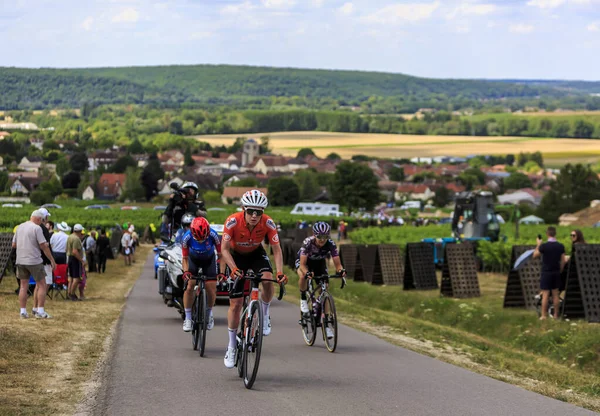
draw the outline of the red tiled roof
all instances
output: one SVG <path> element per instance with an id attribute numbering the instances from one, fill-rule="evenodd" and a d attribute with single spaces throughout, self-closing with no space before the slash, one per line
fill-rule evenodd
<path id="1" fill-rule="evenodd" d="M 116 196 L 119 188 L 123 186 L 127 175 L 123 174 L 103 173 L 98 182 L 98 194 L 101 196 Z"/>

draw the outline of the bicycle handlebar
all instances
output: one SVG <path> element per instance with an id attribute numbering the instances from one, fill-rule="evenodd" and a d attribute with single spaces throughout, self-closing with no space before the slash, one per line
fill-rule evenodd
<path id="1" fill-rule="evenodd" d="M 228 276 L 228 282 L 233 282 L 232 288 L 235 287 L 235 283 L 239 280 L 247 280 L 257 282 L 273 282 L 279 284 L 279 294 L 277 298 L 280 302 L 286 293 L 285 288 L 285 284 L 276 280 L 278 279 L 272 279 L 262 278 L 262 273 L 257 274 L 247 274 L 241 277 L 237 277 L 233 280 Z"/>
<path id="2" fill-rule="evenodd" d="M 320 280 L 332 278 L 340 278 L 342 279 L 342 283 L 340 288 L 342 289 L 346 286 L 347 282 L 346 283 L 346 278 L 339 274 L 331 275 L 326 274 L 319 276 L 312 276 L 312 272 L 307 272 L 305 276 L 306 278 L 310 279 L 314 279 L 318 281 Z"/>

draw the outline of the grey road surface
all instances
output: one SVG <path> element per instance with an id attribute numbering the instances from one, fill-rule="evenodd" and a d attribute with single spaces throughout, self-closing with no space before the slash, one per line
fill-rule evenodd
<path id="1" fill-rule="evenodd" d="M 298 323 L 298 306 L 275 300 L 271 309 L 273 332 L 264 342 L 259 374 L 253 390 L 246 390 L 235 369 L 226 369 L 222 363 L 228 337 L 226 327 L 226 306 L 216 306 L 216 327 L 208 333 L 205 358 L 201 358 L 191 345 L 191 335 L 182 332 L 182 323 L 175 311 L 165 306 L 157 292 L 157 284 L 153 277 L 152 264 L 149 260 L 129 297 L 119 326 L 117 338 L 94 415 L 247 415 L 378 415 L 431 416 L 539 415 L 558 414 L 574 416 L 597 414 L 592 412 L 459 368 L 387 343 L 375 337 L 344 326 L 340 326 L 340 342 L 335 354 L 328 353 L 319 337 L 312 348 L 304 344 Z"/>

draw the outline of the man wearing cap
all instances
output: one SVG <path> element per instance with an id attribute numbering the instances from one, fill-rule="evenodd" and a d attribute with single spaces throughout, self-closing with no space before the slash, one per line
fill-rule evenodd
<path id="1" fill-rule="evenodd" d="M 46 291 L 48 286 L 52 285 L 53 279 L 53 272 L 50 261 L 42 251 L 42 259 L 46 276 L 45 280 L 46 282 Z M 38 209 L 44 216 L 40 225 L 46 240 L 49 245 L 51 237 L 47 225 L 48 219 L 51 215 L 46 208 L 40 208 Z M 39 292 L 38 285 L 36 285 L 33 296 L 34 300 L 34 306 L 32 310 L 34 316 L 38 315 L 37 314 L 38 308 L 38 298 L 37 293 Z M 50 248 L 51 251 L 51 245 Z"/>
<path id="2" fill-rule="evenodd" d="M 44 212 L 37 210 L 31 214 L 30 220 L 19 225 L 13 238 L 12 247 L 16 249 L 16 255 L 17 277 L 20 281 L 19 300 L 21 318 L 29 318 L 26 308 L 28 293 L 27 295 L 30 276 L 32 276 L 36 282 L 37 310 L 35 316 L 38 318 L 47 319 L 52 317 L 45 312 L 44 308 L 46 293 L 46 274 L 43 263 L 42 256 L 42 251 L 50 261 L 51 268 L 54 270 L 56 266 L 47 241 L 41 227 L 43 218 L 46 216 Z"/>
<path id="3" fill-rule="evenodd" d="M 121 240 L 122 252 L 124 259 L 125 265 L 131 265 L 132 261 L 131 257 L 132 253 L 132 239 L 128 224 L 124 222 L 123 233 Z"/>
<path id="4" fill-rule="evenodd" d="M 53 256 L 57 264 L 67 264 L 66 251 L 68 237 L 69 236 L 65 233 L 71 230 L 67 223 L 63 221 L 55 226 L 57 230 L 51 237 L 50 242 Z"/>
<path id="5" fill-rule="evenodd" d="M 74 301 L 79 300 L 75 293 L 81 281 L 83 264 L 83 255 L 82 236 L 83 228 L 81 224 L 75 224 L 73 228 L 73 232 L 69 235 L 66 246 L 67 254 L 67 263 L 69 279 L 68 294 L 70 299 Z"/>

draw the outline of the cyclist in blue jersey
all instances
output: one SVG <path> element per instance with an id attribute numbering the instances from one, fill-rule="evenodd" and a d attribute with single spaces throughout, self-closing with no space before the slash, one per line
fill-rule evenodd
<path id="1" fill-rule="evenodd" d="M 195 217 L 191 214 L 189 213 L 185 213 L 181 220 L 181 226 L 183 227 L 178 230 L 177 231 L 175 239 L 175 243 L 177 243 L 181 244 L 183 239 L 183 237 L 190 228 L 192 222 Z"/>
<path id="2" fill-rule="evenodd" d="M 182 261 L 183 277 L 184 281 L 188 283 L 183 297 L 185 313 L 185 317 L 183 329 L 186 333 L 192 331 L 191 309 L 194 299 L 194 284 L 189 284 L 189 280 L 201 272 L 204 276 L 212 278 L 217 277 L 217 257 L 220 256 L 221 246 L 220 239 L 216 231 L 213 230 L 206 219 L 202 217 L 197 217 L 192 222 L 190 228 L 184 235 L 182 241 Z M 208 331 L 214 327 L 214 320 L 212 311 L 216 298 L 216 280 L 206 282 L 208 313 L 209 319 L 207 325 Z"/>

